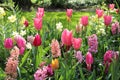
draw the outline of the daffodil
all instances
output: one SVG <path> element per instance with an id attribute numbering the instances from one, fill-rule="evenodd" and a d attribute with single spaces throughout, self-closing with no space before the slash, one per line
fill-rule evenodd
<path id="1" fill-rule="evenodd" d="M 0 7 L 0 18 L 6 15 L 4 8 Z"/>
<path id="2" fill-rule="evenodd" d="M 8 20 L 13 23 L 14 22 L 16 21 L 16 15 L 12 15 L 8 17 Z"/>

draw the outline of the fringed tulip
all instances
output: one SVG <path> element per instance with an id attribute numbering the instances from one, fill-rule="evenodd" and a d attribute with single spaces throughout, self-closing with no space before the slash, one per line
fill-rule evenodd
<path id="1" fill-rule="evenodd" d="M 80 48 L 82 43 L 82 39 L 80 38 L 73 38 L 72 41 L 73 48 L 76 50 L 80 50 L 78 49 Z"/>
<path id="2" fill-rule="evenodd" d="M 7 49 L 11 49 L 13 46 L 13 40 L 10 38 L 6 38 L 4 42 L 4 47 Z"/>
<path id="3" fill-rule="evenodd" d="M 81 24 L 84 26 L 87 26 L 88 24 L 88 16 L 82 16 L 81 20 Z"/>
<path id="4" fill-rule="evenodd" d="M 42 26 L 42 18 L 34 18 L 34 26 L 36 30 L 41 30 Z"/>
<path id="5" fill-rule="evenodd" d="M 90 70 L 91 70 L 91 66 L 93 63 L 93 58 L 91 53 L 89 52 L 88 51 L 86 55 L 86 59 L 87 69 Z"/>
<path id="6" fill-rule="evenodd" d="M 66 29 L 62 32 L 61 39 L 62 43 L 67 46 L 71 46 L 72 44 L 72 40 L 73 36 L 72 35 L 72 31 L 70 31 L 67 29 Z"/>
<path id="7" fill-rule="evenodd" d="M 96 9 L 96 13 L 99 19 L 100 18 L 103 16 L 104 11 L 99 9 Z"/>
<path id="8" fill-rule="evenodd" d="M 104 18 L 104 23 L 107 27 L 108 26 L 111 24 L 112 20 L 112 16 L 110 15 L 105 15 Z"/>
<path id="9" fill-rule="evenodd" d="M 33 42 L 33 45 L 37 47 L 38 46 L 40 46 L 42 42 L 41 38 L 39 34 L 37 34 L 36 33 L 35 38 Z"/>

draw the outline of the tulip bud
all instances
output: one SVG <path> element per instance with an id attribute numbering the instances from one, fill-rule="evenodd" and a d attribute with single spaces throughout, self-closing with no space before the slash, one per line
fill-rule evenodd
<path id="1" fill-rule="evenodd" d="M 4 41 L 4 47 L 7 49 L 11 49 L 13 46 L 13 40 L 10 38 L 6 38 Z"/>
<path id="2" fill-rule="evenodd" d="M 33 45 L 37 47 L 38 46 L 40 46 L 42 42 L 41 38 L 39 34 L 36 34 L 33 42 Z"/>
<path id="3" fill-rule="evenodd" d="M 88 24 L 88 16 L 82 16 L 81 20 L 81 24 L 84 26 L 87 26 Z"/>

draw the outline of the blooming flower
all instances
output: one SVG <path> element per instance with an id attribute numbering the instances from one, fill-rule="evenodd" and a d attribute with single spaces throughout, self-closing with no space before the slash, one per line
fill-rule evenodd
<path id="1" fill-rule="evenodd" d="M 76 27 L 76 32 L 78 33 L 82 32 L 82 24 L 77 24 Z"/>
<path id="2" fill-rule="evenodd" d="M 4 41 L 4 47 L 8 49 L 11 49 L 13 46 L 13 40 L 10 38 L 6 38 Z"/>
<path id="3" fill-rule="evenodd" d="M 103 16 L 103 10 L 97 9 L 96 8 L 96 13 L 98 17 L 99 18 Z"/>
<path id="4" fill-rule="evenodd" d="M 72 16 L 72 11 L 74 10 L 70 9 L 67 9 L 66 14 L 69 18 L 70 17 Z"/>
<path id="5" fill-rule="evenodd" d="M 109 4 L 109 9 L 113 10 L 115 6 L 115 4 Z"/>
<path id="6" fill-rule="evenodd" d="M 38 8 L 38 10 L 36 16 L 38 18 L 40 18 L 44 16 L 44 8 Z"/>
<path id="7" fill-rule="evenodd" d="M 0 7 L 0 18 L 6 15 L 4 8 Z"/>
<path id="8" fill-rule="evenodd" d="M 74 49 L 77 50 L 81 47 L 82 41 L 82 39 L 80 38 L 73 38 L 72 40 L 72 44 Z"/>
<path id="9" fill-rule="evenodd" d="M 86 59 L 87 69 L 90 70 L 91 70 L 91 66 L 93 63 L 93 58 L 91 53 L 89 52 L 88 51 L 86 55 Z"/>
<path id="10" fill-rule="evenodd" d="M 20 50 L 20 55 L 24 55 L 23 54 L 25 50 L 25 47 L 21 47 Z"/>
<path id="11" fill-rule="evenodd" d="M 60 31 L 62 31 L 63 26 L 61 22 L 60 22 L 56 24 L 56 29 Z"/>
<path id="12" fill-rule="evenodd" d="M 83 26 L 87 26 L 88 24 L 88 16 L 82 16 L 81 21 L 80 21 Z"/>
<path id="13" fill-rule="evenodd" d="M 72 44 L 72 39 L 73 35 L 72 37 L 72 31 L 70 31 L 67 29 L 66 29 L 62 32 L 61 39 L 62 43 L 67 46 L 71 46 Z"/>
<path id="14" fill-rule="evenodd" d="M 53 59 L 51 65 L 52 69 L 54 70 L 59 68 L 59 63 L 58 59 Z"/>
<path id="15" fill-rule="evenodd" d="M 12 35 L 15 37 L 16 36 L 20 34 L 16 31 L 13 31 Z"/>
<path id="16" fill-rule="evenodd" d="M 7 61 L 6 65 L 5 72 L 7 76 L 6 75 L 6 80 L 8 80 L 8 78 L 11 80 L 13 79 L 14 80 L 17 78 L 17 69 L 18 63 L 19 49 L 17 47 L 13 47 L 15 48 L 11 50 L 10 55 L 10 56 Z"/>
<path id="17" fill-rule="evenodd" d="M 40 46 L 42 42 L 41 38 L 39 34 L 36 34 L 34 39 L 33 44 L 35 46 Z"/>
<path id="18" fill-rule="evenodd" d="M 14 38 L 14 39 L 16 42 L 19 48 L 27 46 L 26 45 L 26 41 L 22 36 L 18 35 L 17 34 Z"/>
<path id="19" fill-rule="evenodd" d="M 34 18 L 34 26 L 36 30 L 40 30 L 42 27 L 42 18 Z"/>
<path id="20" fill-rule="evenodd" d="M 81 51 L 77 51 L 75 54 L 75 58 L 77 59 L 79 63 L 81 63 L 83 59 Z"/>
<path id="21" fill-rule="evenodd" d="M 112 16 L 110 15 L 105 15 L 104 18 L 104 23 L 107 27 L 108 26 L 111 24 L 112 20 Z"/>
<path id="22" fill-rule="evenodd" d="M 111 31 L 113 35 L 117 33 L 119 31 L 117 31 L 119 27 L 120 27 L 119 22 L 116 22 L 112 24 Z"/>
<path id="23" fill-rule="evenodd" d="M 53 57 L 57 57 L 61 56 L 60 46 L 57 40 L 53 39 L 51 45 L 51 49 L 52 55 Z"/>
<path id="24" fill-rule="evenodd" d="M 24 30 L 25 31 L 21 30 L 20 33 L 21 37 L 22 36 L 26 35 L 26 31 Z"/>
<path id="25" fill-rule="evenodd" d="M 29 23 L 28 20 L 25 20 L 24 23 L 25 27 L 28 27 Z"/>
<path id="26" fill-rule="evenodd" d="M 8 20 L 13 23 L 14 22 L 16 21 L 16 15 L 12 15 L 8 17 Z"/>
<path id="27" fill-rule="evenodd" d="M 28 49 L 32 49 L 32 47 L 31 43 L 28 42 L 26 45 L 27 50 Z"/>
<path id="28" fill-rule="evenodd" d="M 96 53 L 97 51 L 98 45 L 97 36 L 98 35 L 94 34 L 88 37 L 88 43 L 89 47 L 88 51 L 92 53 L 92 52 Z"/>
<path id="29" fill-rule="evenodd" d="M 33 43 L 35 37 L 33 37 L 32 35 L 27 37 L 27 41 L 32 44 L 33 44 Z"/>

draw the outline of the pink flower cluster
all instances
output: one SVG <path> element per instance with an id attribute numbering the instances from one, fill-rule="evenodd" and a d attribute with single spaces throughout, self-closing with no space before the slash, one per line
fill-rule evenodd
<path id="1" fill-rule="evenodd" d="M 10 55 L 10 56 L 7 61 L 6 65 L 5 72 L 7 76 L 6 75 L 6 80 L 9 80 L 7 79 L 11 80 L 15 80 L 17 77 L 17 70 L 18 62 L 19 52 L 19 48 L 15 47 L 11 50 Z"/>
<path id="2" fill-rule="evenodd" d="M 76 53 L 75 51 L 75 58 L 79 61 L 77 62 L 81 63 L 83 59 L 82 52 L 81 51 L 77 51 Z"/>
<path id="3" fill-rule="evenodd" d="M 88 37 L 88 43 L 89 47 L 88 51 L 92 53 L 92 52 L 96 53 L 98 50 L 97 51 L 98 47 L 98 43 L 97 36 L 98 35 L 94 34 Z"/>
<path id="4" fill-rule="evenodd" d="M 14 39 L 16 41 L 17 45 L 18 46 L 20 50 L 20 53 L 22 56 L 24 52 L 26 47 L 26 41 L 22 36 L 18 35 L 16 35 Z"/>
<path id="5" fill-rule="evenodd" d="M 119 34 L 120 32 L 120 26 L 119 22 L 116 22 L 112 24 L 111 31 L 113 35 L 117 33 Z"/>
<path id="6" fill-rule="evenodd" d="M 54 58 L 57 57 L 61 56 L 61 53 L 60 46 L 57 40 L 53 39 L 51 45 L 51 49 L 52 55 Z"/>
<path id="7" fill-rule="evenodd" d="M 44 66 L 36 71 L 34 75 L 34 79 L 37 80 L 47 80 L 45 79 L 49 76 L 52 76 L 53 75 L 53 71 L 51 66 L 49 64 L 48 66 Z"/>

